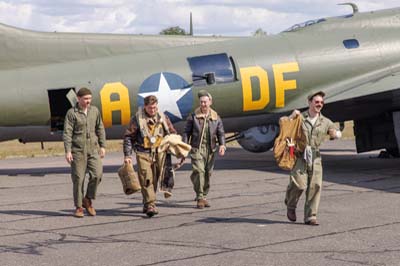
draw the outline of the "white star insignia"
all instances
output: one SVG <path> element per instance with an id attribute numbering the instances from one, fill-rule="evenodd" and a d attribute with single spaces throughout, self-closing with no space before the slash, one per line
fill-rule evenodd
<path id="1" fill-rule="evenodd" d="M 144 98 L 150 95 L 155 95 L 158 99 L 158 108 L 161 113 L 167 111 L 177 117 L 183 119 L 182 115 L 177 104 L 177 103 L 191 88 L 181 89 L 171 89 L 162 72 L 160 75 L 160 81 L 159 86 L 157 91 L 151 92 L 142 93 L 138 94 L 140 96 Z"/>

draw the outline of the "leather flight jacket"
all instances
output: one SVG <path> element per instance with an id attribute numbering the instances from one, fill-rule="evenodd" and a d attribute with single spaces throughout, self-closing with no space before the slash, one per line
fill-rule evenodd
<path id="1" fill-rule="evenodd" d="M 205 116 L 198 107 L 188 118 L 186 124 L 183 136 L 183 141 L 190 144 L 194 148 L 199 148 L 203 137 L 202 134 L 206 134 L 203 131 Z M 209 133 L 211 140 L 210 146 L 212 150 L 215 150 L 217 145 L 217 140 L 219 145 L 225 145 L 225 134 L 222 121 L 218 114 L 214 110 L 210 109 L 210 113 L 208 117 L 208 125 Z"/>
<path id="2" fill-rule="evenodd" d="M 141 124 L 138 120 L 138 116 L 136 115 L 131 118 L 130 124 L 126 130 L 124 135 L 123 150 L 125 156 L 130 156 L 133 150 L 136 152 L 141 152 L 150 153 L 152 149 L 145 147 L 145 142 L 144 140 L 146 133 L 144 133 L 144 130 L 141 130 Z M 161 127 L 161 131 L 158 133 L 162 136 L 172 133 L 176 133 L 176 131 L 169 119 L 164 114 L 158 113 L 156 116 L 157 123 L 160 123 Z M 145 126 L 147 125 L 142 125 Z"/>

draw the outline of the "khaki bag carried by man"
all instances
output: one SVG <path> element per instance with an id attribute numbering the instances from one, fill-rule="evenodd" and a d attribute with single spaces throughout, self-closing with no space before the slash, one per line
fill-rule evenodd
<path id="1" fill-rule="evenodd" d="M 275 140 L 274 146 L 273 150 L 275 159 L 279 167 L 285 170 L 291 170 L 296 162 L 296 155 L 302 154 L 306 146 L 306 137 L 303 132 L 302 127 L 302 123 L 303 119 L 301 115 L 298 115 L 296 118 L 292 119 L 286 116 L 280 118 L 279 123 L 280 127 L 280 131 L 279 136 Z"/>
<path id="2" fill-rule="evenodd" d="M 129 195 L 141 190 L 141 187 L 136 173 L 134 169 L 133 168 L 132 164 L 125 163 L 119 168 L 118 172 L 123 188 L 124 194 Z"/>

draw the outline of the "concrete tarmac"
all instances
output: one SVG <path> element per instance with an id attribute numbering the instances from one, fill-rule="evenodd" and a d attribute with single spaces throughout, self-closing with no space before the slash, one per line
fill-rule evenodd
<path id="1" fill-rule="evenodd" d="M 160 214 L 150 219 L 142 214 L 141 194 L 123 195 L 120 181 L 116 173 L 122 161 L 122 154 L 109 153 L 104 161 L 104 175 L 95 204 L 98 213 L 96 217 L 74 218 L 70 170 L 63 157 L 0 160 L 0 266 L 43 265 L 171 265 L 194 266 L 227 265 L 231 266 L 268 265 L 400 265 L 400 168 L 399 159 L 377 159 L 378 152 L 357 155 L 352 141 L 335 141 L 326 143 L 322 150 L 324 170 L 324 180 L 319 215 L 320 226 L 303 225 L 304 194 L 301 199 L 297 211 L 297 223 L 289 222 L 286 217 L 286 208 L 283 201 L 288 180 L 288 172 L 281 170 L 276 166 L 271 152 L 259 154 L 250 153 L 238 148 L 229 148 L 225 157 L 217 159 L 209 196 L 211 207 L 200 210 L 195 208 L 194 194 L 190 180 L 190 159 L 177 171 L 173 198 L 166 200 L 159 192 L 157 204 Z"/>

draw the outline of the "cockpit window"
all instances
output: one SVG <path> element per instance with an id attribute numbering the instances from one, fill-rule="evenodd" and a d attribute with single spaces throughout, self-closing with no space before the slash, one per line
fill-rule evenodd
<path id="1" fill-rule="evenodd" d="M 189 64 L 192 71 L 192 78 L 194 86 L 203 86 L 221 83 L 233 82 L 235 79 L 233 61 L 226 53 L 221 53 L 219 54 L 214 54 L 187 58 Z"/>
<path id="2" fill-rule="evenodd" d="M 345 48 L 350 49 L 354 49 L 359 47 L 359 43 L 358 40 L 354 39 L 348 39 L 343 41 L 343 46 L 344 44 Z"/>
<path id="3" fill-rule="evenodd" d="M 291 32 L 296 31 L 302 28 L 303 28 L 319 23 L 326 21 L 325 17 L 320 19 L 313 20 L 309 20 L 305 22 L 293 25 L 293 26 L 283 31 L 286 32 Z"/>

